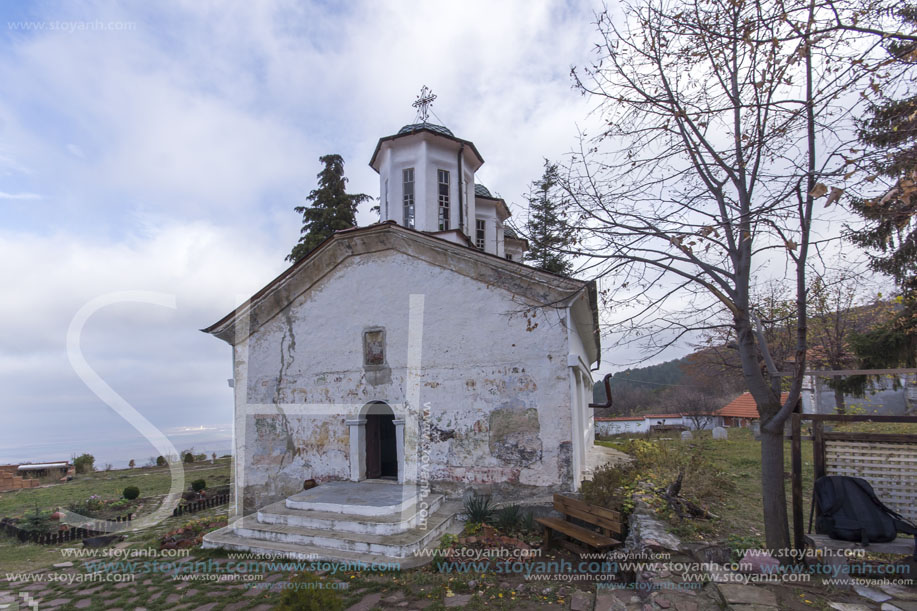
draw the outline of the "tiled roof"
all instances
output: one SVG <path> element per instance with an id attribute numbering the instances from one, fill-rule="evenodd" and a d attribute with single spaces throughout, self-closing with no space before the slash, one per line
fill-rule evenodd
<path id="1" fill-rule="evenodd" d="M 425 128 L 448 136 L 455 137 L 452 131 L 443 126 L 430 123 L 421 123 L 419 124 L 410 124 L 403 127 L 398 131 L 398 135 L 404 134 Z"/>
<path id="2" fill-rule="evenodd" d="M 476 196 L 489 198 L 493 198 L 492 194 L 487 188 L 487 187 L 481 184 L 475 183 L 474 188 Z"/>
<path id="3" fill-rule="evenodd" d="M 760 418 L 755 400 L 750 393 L 746 392 L 716 412 L 716 416 L 732 417 L 752 419 L 756 419 Z M 781 398 L 781 402 L 787 401 L 788 393 L 782 393 Z"/>

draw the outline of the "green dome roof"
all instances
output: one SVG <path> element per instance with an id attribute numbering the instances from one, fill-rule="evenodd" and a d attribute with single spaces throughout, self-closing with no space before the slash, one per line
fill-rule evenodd
<path id="1" fill-rule="evenodd" d="M 423 129 L 428 129 L 451 137 L 455 137 L 451 130 L 443 126 L 430 123 L 421 123 L 419 124 L 410 124 L 403 127 L 398 131 L 398 135 L 406 134 Z"/>

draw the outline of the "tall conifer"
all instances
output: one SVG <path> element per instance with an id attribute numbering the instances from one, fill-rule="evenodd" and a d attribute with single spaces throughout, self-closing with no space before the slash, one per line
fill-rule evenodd
<path id="1" fill-rule="evenodd" d="M 364 194 L 346 194 L 346 179 L 344 175 L 344 160 L 338 153 L 321 156 L 320 161 L 324 164 L 324 168 L 317 176 L 319 180 L 318 188 L 310 192 L 307 199 L 312 204 L 294 207 L 295 212 L 302 214 L 303 221 L 300 239 L 286 259 L 296 263 L 336 231 L 356 226 L 356 211 L 359 204 L 373 198 Z"/>

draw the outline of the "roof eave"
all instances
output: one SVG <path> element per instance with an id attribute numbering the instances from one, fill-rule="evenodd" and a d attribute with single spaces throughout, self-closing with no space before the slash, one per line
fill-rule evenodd
<path id="1" fill-rule="evenodd" d="M 456 142 L 465 146 L 469 147 L 472 152 L 477 159 L 479 167 L 485 163 L 483 158 L 473 143 L 473 142 L 438 132 L 427 127 L 414 130 L 408 132 L 387 136 L 380 138 L 375 148 L 369 164 L 378 174 L 379 170 L 376 166 L 376 160 L 383 144 L 399 138 L 406 137 L 421 133 L 427 133 Z"/>

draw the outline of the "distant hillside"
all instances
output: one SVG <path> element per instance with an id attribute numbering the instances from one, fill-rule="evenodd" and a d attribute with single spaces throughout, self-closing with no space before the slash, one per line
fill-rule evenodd
<path id="1" fill-rule="evenodd" d="M 599 410 L 595 415 L 606 416 L 653 412 L 667 412 L 677 408 L 678 402 L 687 395 L 700 393 L 713 397 L 722 402 L 744 391 L 744 381 L 738 368 L 730 365 L 729 360 L 734 357 L 734 351 L 726 349 L 716 349 L 706 348 L 681 358 L 650 366 L 628 369 L 614 374 L 610 380 L 614 402 L 612 410 Z M 594 402 L 605 403 L 604 387 L 600 379 L 594 386 Z"/>
<path id="2" fill-rule="evenodd" d="M 686 362 L 686 357 L 650 366 L 639 368 L 628 369 L 614 374 L 611 381 L 612 389 L 621 389 L 636 386 L 640 388 L 669 386 L 682 383 L 684 376 L 682 364 Z"/>
<path id="3" fill-rule="evenodd" d="M 651 397 L 676 385 L 681 384 L 684 377 L 682 366 L 686 361 L 686 357 L 646 367 L 632 368 L 613 374 L 610 382 L 616 404 L 615 409 L 620 408 L 626 413 L 630 413 L 634 409 L 653 402 Z M 604 402 L 605 393 L 602 379 L 594 385 L 594 396 L 596 401 Z"/>

